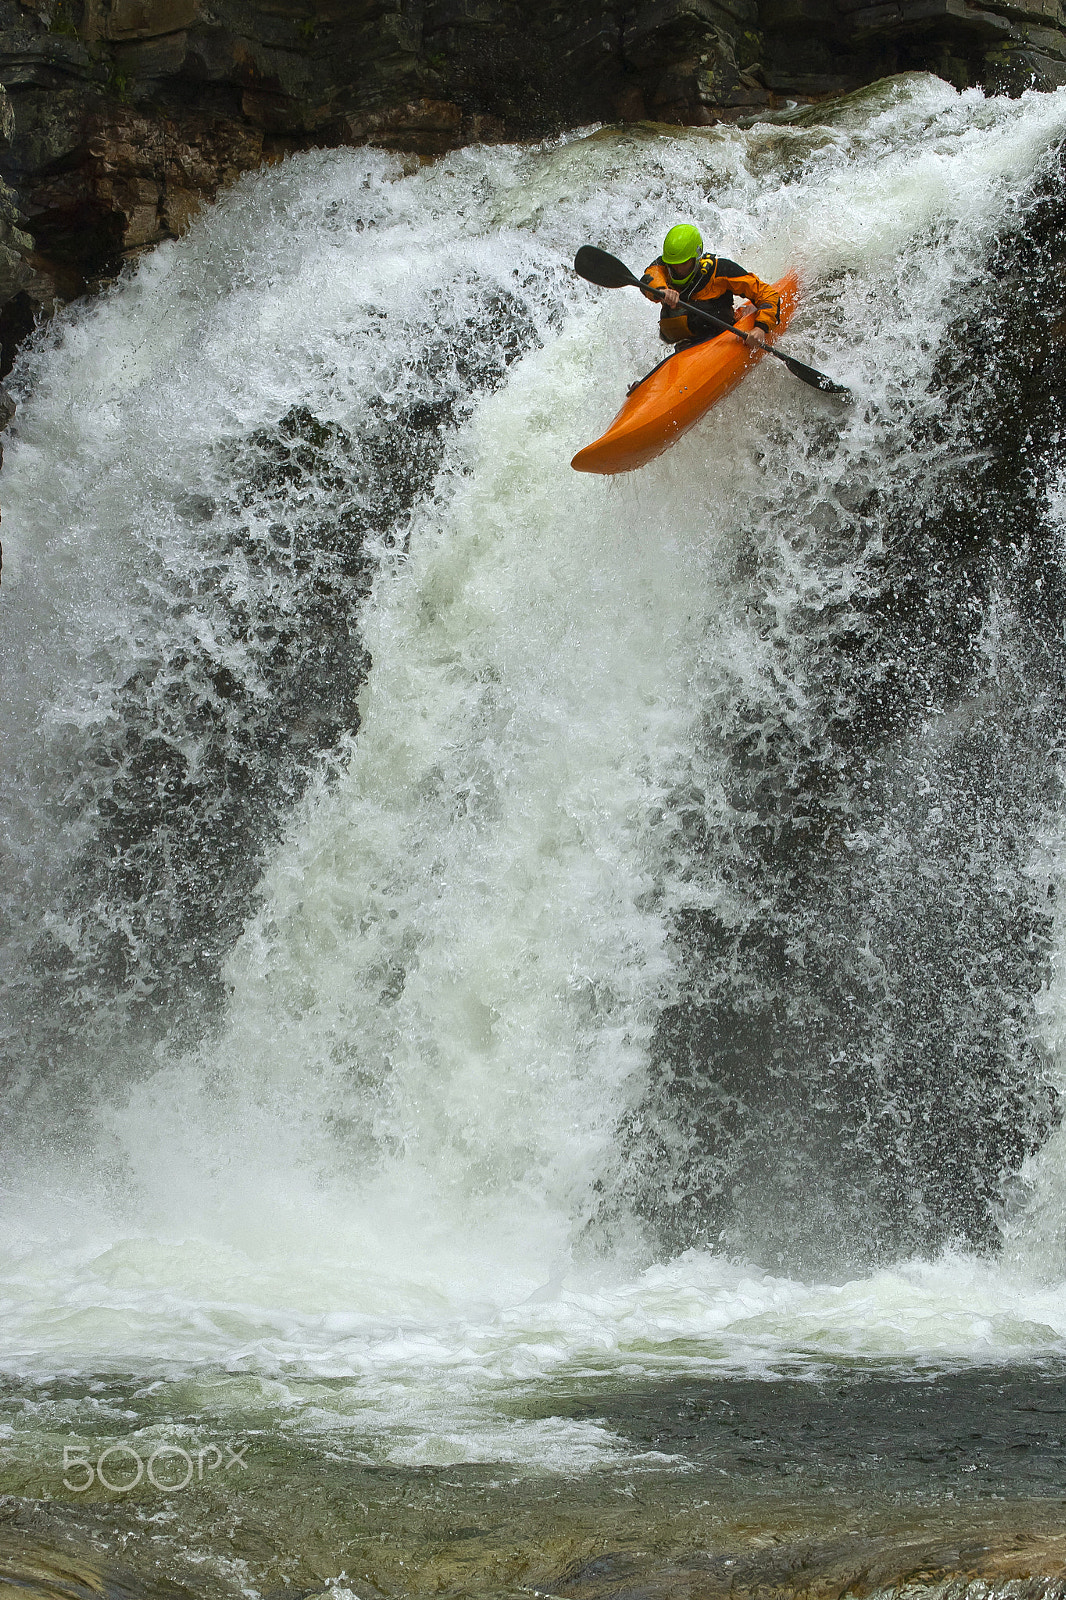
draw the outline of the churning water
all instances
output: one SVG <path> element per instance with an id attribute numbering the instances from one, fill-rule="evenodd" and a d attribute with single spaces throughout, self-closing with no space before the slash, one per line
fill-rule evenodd
<path id="1" fill-rule="evenodd" d="M 1064 1035 L 1062 734 L 1066 692 L 1059 394 L 1062 93 L 993 101 L 914 75 L 800 117 L 741 128 L 599 130 L 540 148 L 467 149 L 425 168 L 367 150 L 309 154 L 242 181 L 179 242 L 163 246 L 107 295 L 60 318 L 15 372 L 21 407 L 4 471 L 3 673 L 5 1124 L 2 1363 L 19 1395 L 10 1426 L 23 1461 L 80 1429 L 111 1439 L 227 1410 L 365 1462 L 508 1463 L 568 1472 L 640 1458 L 594 1417 L 522 1414 L 512 1401 L 564 1376 L 618 1384 L 712 1372 L 766 1376 L 842 1362 L 961 1367 L 1066 1353 L 1066 1158 L 1057 1109 Z M 640 271 L 679 216 L 765 278 L 796 266 L 806 288 L 787 346 L 855 391 L 843 410 L 767 360 L 734 396 L 650 468 L 613 481 L 573 474 L 569 457 L 607 425 L 629 380 L 657 358 L 653 311 L 639 297 L 589 290 L 569 270 L 578 244 L 603 244 Z"/>

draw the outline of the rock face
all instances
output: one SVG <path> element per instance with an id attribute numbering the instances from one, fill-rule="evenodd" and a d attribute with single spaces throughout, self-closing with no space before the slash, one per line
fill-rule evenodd
<path id="1" fill-rule="evenodd" d="M 0 0 L 0 339 L 6 371 L 14 344 L 57 298 L 76 294 L 137 251 L 181 232 L 200 204 L 239 173 L 302 147 L 367 142 L 429 155 L 468 141 L 535 136 L 584 122 L 650 119 L 699 125 L 753 114 L 782 103 L 845 92 L 893 71 L 931 69 L 958 85 L 1011 91 L 1066 83 L 1066 21 L 1062 0 L 646 0 L 574 0 L 567 6 L 528 0 Z"/>

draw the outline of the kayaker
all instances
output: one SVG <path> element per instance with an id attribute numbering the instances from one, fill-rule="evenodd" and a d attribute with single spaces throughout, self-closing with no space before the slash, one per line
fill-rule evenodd
<path id="1" fill-rule="evenodd" d="M 703 238 L 693 224 L 680 224 L 671 228 L 665 237 L 662 255 L 648 267 L 640 283 L 647 298 L 661 305 L 659 339 L 678 348 L 722 336 L 714 327 L 677 309 L 680 297 L 703 304 L 709 313 L 730 324 L 734 322 L 733 296 L 749 298 L 757 312 L 752 332 L 740 335 L 752 350 L 765 344 L 767 333 L 777 325 L 780 315 L 780 297 L 771 286 L 729 259 L 703 253 Z"/>

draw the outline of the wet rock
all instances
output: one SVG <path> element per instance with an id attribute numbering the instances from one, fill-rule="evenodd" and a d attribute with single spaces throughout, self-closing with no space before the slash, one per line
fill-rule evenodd
<path id="1" fill-rule="evenodd" d="M 254 169 L 267 157 L 263 132 L 232 119 L 152 115 L 104 103 L 89 108 L 63 140 L 63 152 L 35 172 L 32 163 L 41 127 L 36 105 L 29 108 L 29 139 L 16 138 L 12 161 L 23 166 L 23 212 L 43 269 L 57 287 L 78 289 L 94 277 L 115 272 L 126 255 L 184 231 L 204 201 L 244 171 Z"/>
<path id="2" fill-rule="evenodd" d="M 348 141 L 354 143 L 369 143 L 387 148 L 408 150 L 415 146 L 423 153 L 437 153 L 454 147 L 461 142 L 463 114 L 456 102 L 424 98 L 385 110 L 363 114 L 349 119 L 346 125 Z"/>

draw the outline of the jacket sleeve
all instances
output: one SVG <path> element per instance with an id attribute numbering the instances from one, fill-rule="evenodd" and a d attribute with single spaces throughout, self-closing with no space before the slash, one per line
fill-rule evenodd
<path id="1" fill-rule="evenodd" d="M 727 290 L 738 296 L 751 300 L 756 309 L 755 323 L 768 332 L 778 325 L 780 318 L 780 296 L 771 285 L 763 281 L 755 274 L 747 272 L 736 263 L 724 258 L 718 258 L 715 276 L 697 298 L 710 298 Z"/>
<path id="2" fill-rule="evenodd" d="M 651 293 L 648 289 L 657 289 L 661 291 L 667 287 L 666 274 L 658 262 L 653 262 L 646 270 L 641 281 L 641 291 L 647 299 L 661 305 L 661 298 L 659 294 Z"/>

